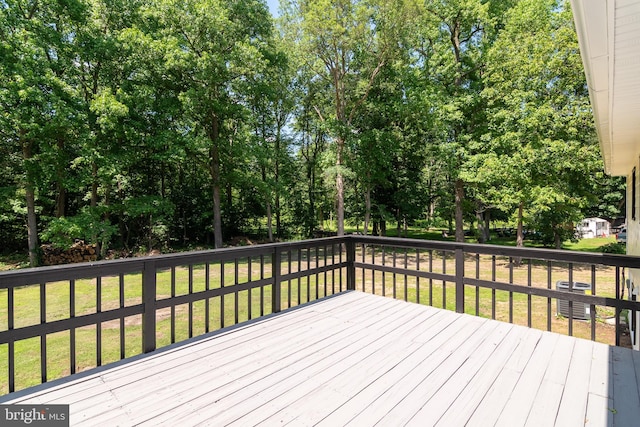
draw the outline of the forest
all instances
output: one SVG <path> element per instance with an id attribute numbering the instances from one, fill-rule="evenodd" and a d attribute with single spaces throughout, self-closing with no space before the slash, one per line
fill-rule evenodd
<path id="1" fill-rule="evenodd" d="M 238 235 L 269 241 L 303 238 L 354 228 L 360 233 L 385 235 L 389 228 L 403 236 L 411 226 L 444 228 L 460 242 L 469 228 L 484 243 L 494 220 L 515 227 L 519 246 L 525 229 L 536 230 L 545 244 L 558 247 L 573 233 L 575 223 L 587 216 L 619 217 L 624 208 L 624 180 L 604 173 L 569 1 L 553 0 L 281 0 L 279 17 L 274 18 L 263 0 L 0 0 L 0 251 L 28 253 L 31 266 L 38 265 L 41 243 L 67 248 L 78 238 L 95 245 L 103 258 L 111 250 L 142 251 L 222 246 Z"/>

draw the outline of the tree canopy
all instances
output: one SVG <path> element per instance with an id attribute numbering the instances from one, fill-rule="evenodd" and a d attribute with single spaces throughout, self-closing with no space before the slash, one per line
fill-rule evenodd
<path id="1" fill-rule="evenodd" d="M 585 216 L 620 216 L 624 182 L 604 176 L 569 2 L 553 0 L 392 0 L 281 0 L 281 16 L 273 19 L 264 0 L 66 0 L 0 0 L 0 236 L 7 250 L 29 251 L 31 263 L 36 266 L 40 242 L 65 246 L 80 238 L 97 245 L 103 257 L 112 249 L 133 250 L 201 245 L 219 247 L 236 235 L 258 234 L 269 240 L 318 235 L 332 219 L 339 235 L 349 223 L 366 233 L 385 234 L 388 224 L 396 225 L 399 236 L 412 224 L 447 227 L 462 242 L 465 225 L 476 224 L 481 242 L 487 240 L 492 217 L 517 226 L 520 244 L 525 227 L 539 231 L 547 243 L 557 245 L 572 234 L 573 224 Z"/>

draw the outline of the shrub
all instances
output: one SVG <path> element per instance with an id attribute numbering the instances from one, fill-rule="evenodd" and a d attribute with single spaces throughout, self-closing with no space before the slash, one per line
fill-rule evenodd
<path id="1" fill-rule="evenodd" d="M 611 243 L 601 246 L 599 249 L 600 252 L 612 254 L 626 254 L 626 246 L 624 243 L 618 242 L 613 242 L 615 243 Z"/>

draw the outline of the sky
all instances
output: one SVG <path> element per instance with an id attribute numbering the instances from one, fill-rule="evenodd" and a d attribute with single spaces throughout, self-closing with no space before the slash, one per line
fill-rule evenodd
<path id="1" fill-rule="evenodd" d="M 274 17 L 278 15 L 277 11 L 278 11 L 279 4 L 279 0 L 267 0 L 268 5 L 271 13 Z"/>

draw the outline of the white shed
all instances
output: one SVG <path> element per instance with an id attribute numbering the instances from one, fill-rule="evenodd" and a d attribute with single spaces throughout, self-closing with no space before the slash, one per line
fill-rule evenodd
<path id="1" fill-rule="evenodd" d="M 576 228 L 580 238 L 608 237 L 610 234 L 610 224 L 607 220 L 600 218 L 587 218 L 582 221 Z"/>

